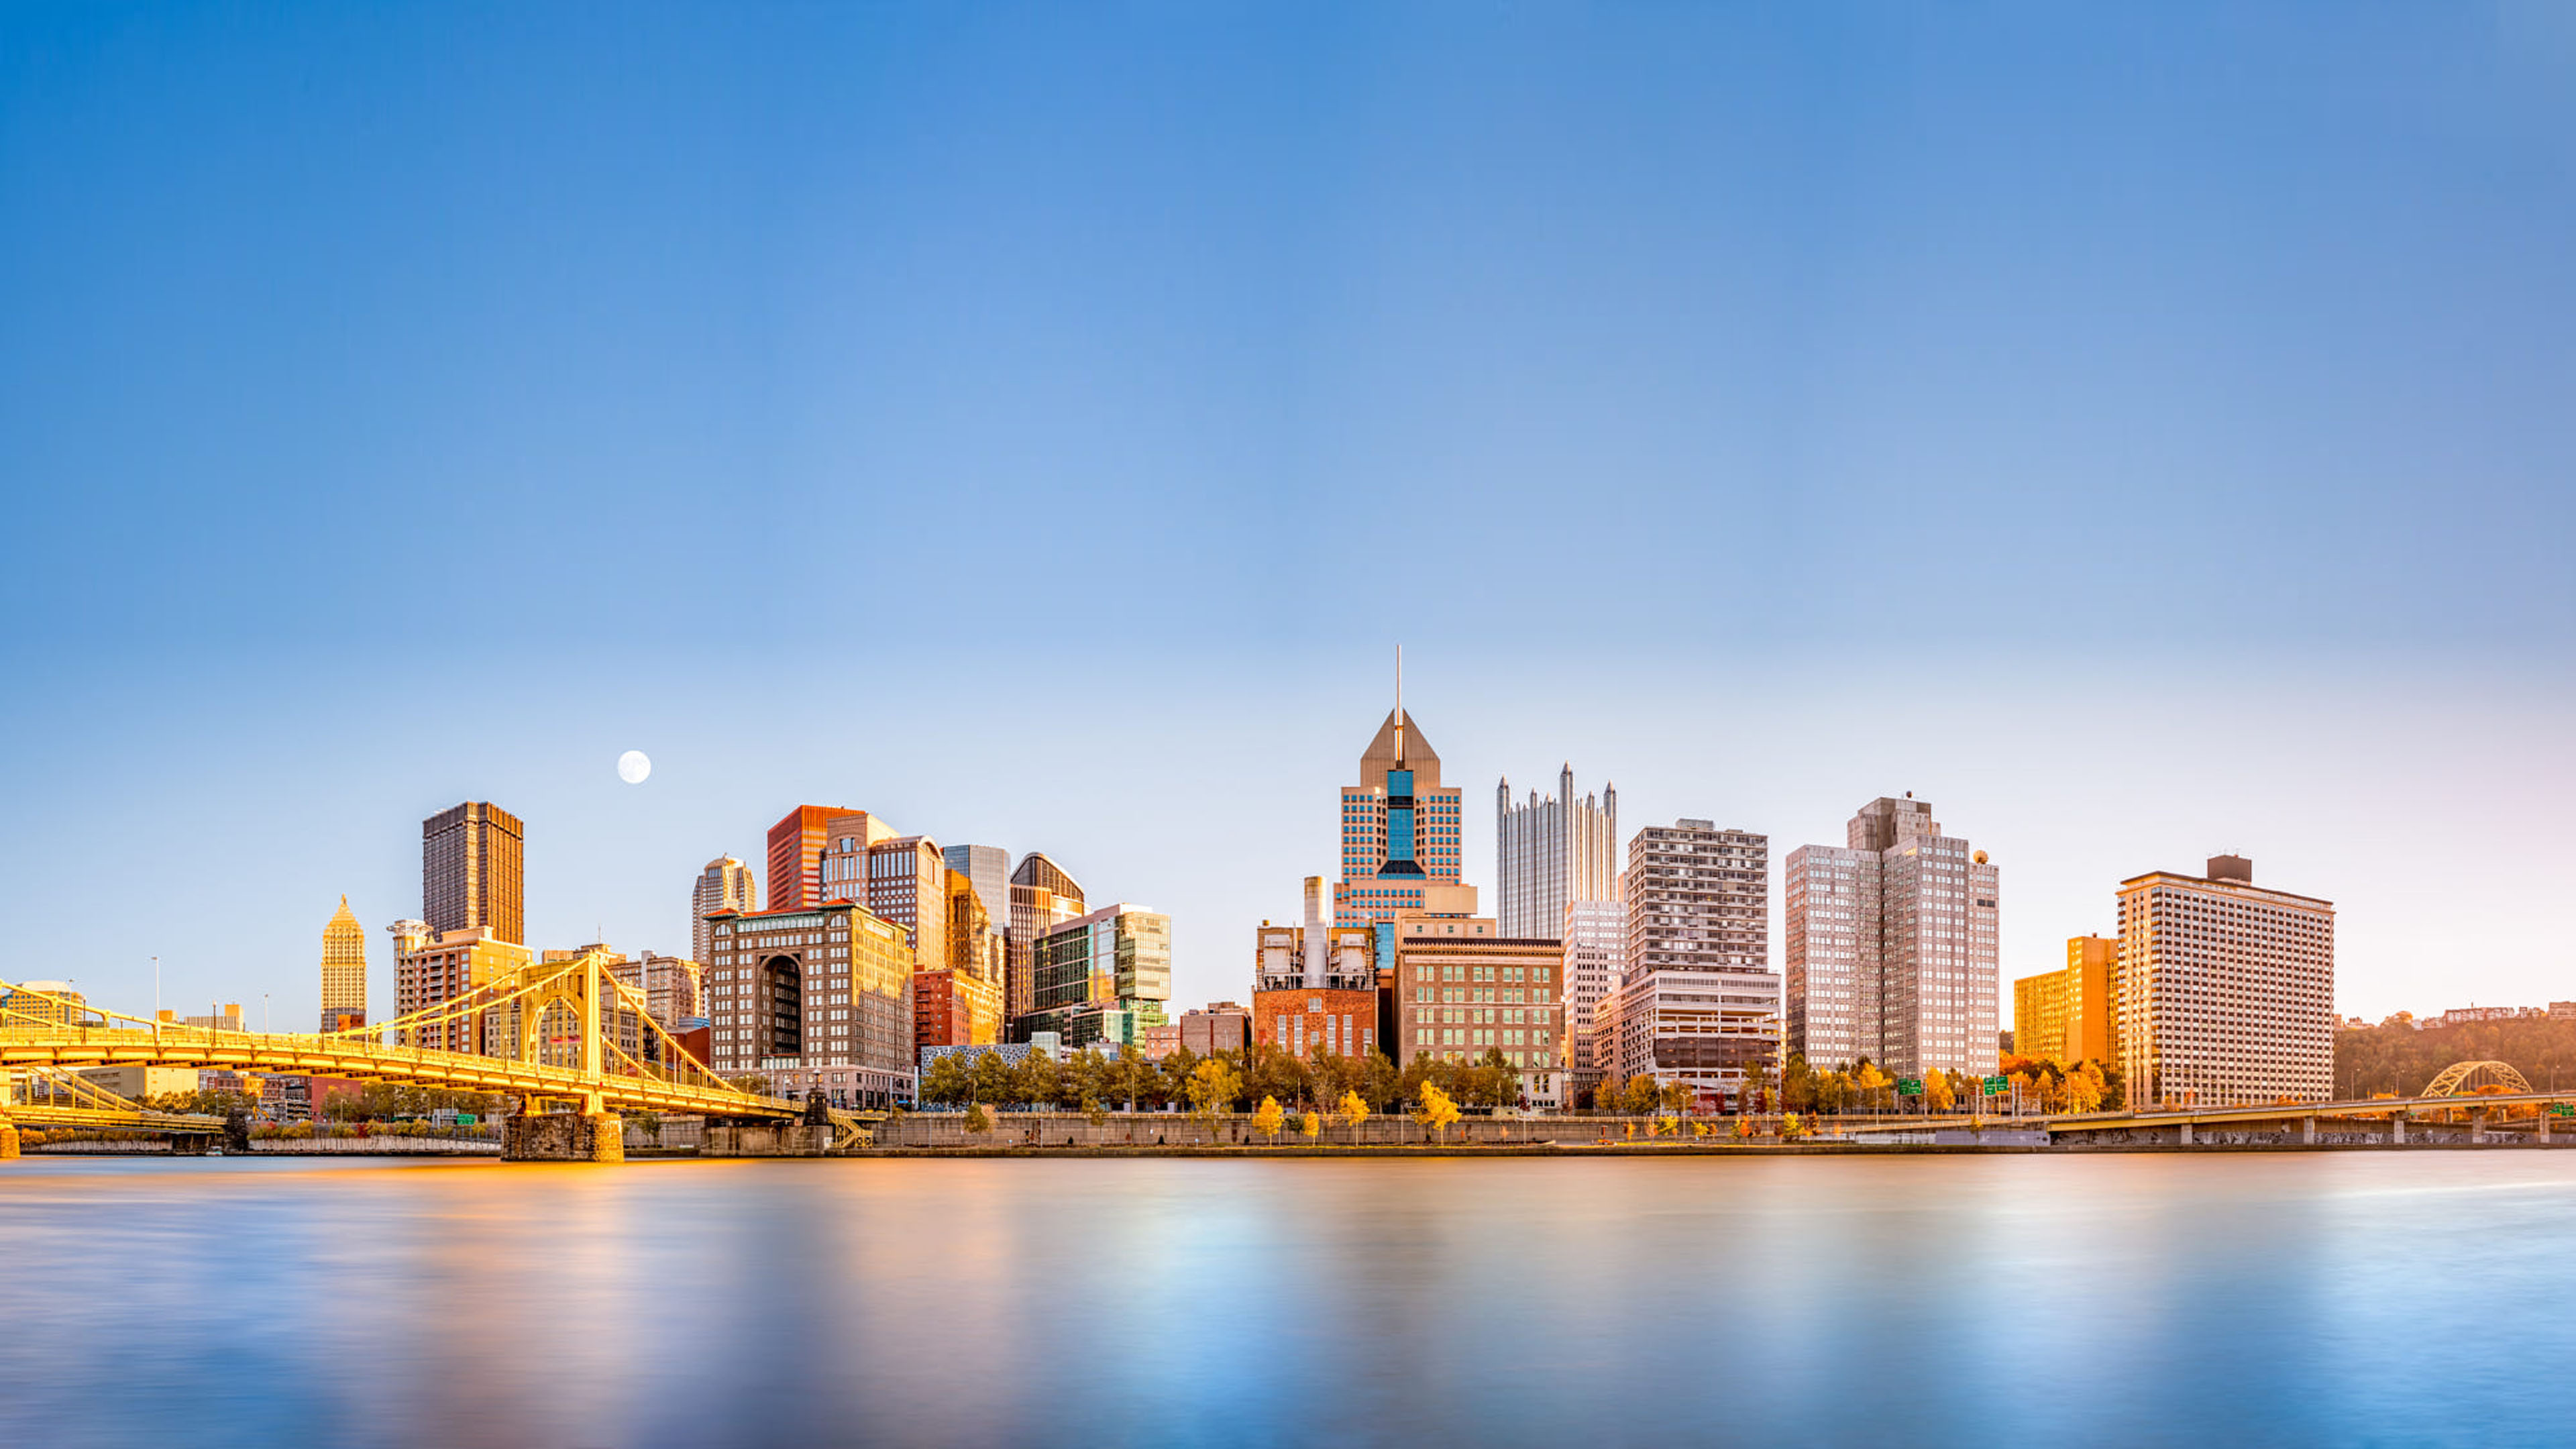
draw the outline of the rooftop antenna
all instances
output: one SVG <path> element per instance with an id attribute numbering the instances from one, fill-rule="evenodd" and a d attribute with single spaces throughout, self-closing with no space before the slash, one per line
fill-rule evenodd
<path id="1" fill-rule="evenodd" d="M 1400 642 L 1396 647 L 1395 730 L 1394 738 L 1396 767 L 1400 769 L 1404 766 L 1404 731 L 1405 719 L 1402 703 L 1403 650 Z"/>

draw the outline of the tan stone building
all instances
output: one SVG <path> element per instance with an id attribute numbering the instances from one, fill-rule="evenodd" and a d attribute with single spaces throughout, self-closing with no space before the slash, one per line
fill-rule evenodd
<path id="1" fill-rule="evenodd" d="M 1563 944 L 1557 941 L 1502 937 L 1493 918 L 1406 914 L 1394 921 L 1397 1063 L 1401 1067 L 1427 1055 L 1471 1064 L 1496 1049 L 1521 1072 L 1524 1094 L 1533 1105 L 1552 1106 L 1564 1102 L 1566 1068 L 1561 1047 Z"/>
<path id="2" fill-rule="evenodd" d="M 913 950 L 900 926 L 845 901 L 816 908 L 753 913 L 720 912 L 711 917 L 712 958 L 705 967 L 714 1069 L 727 1076 L 829 1069 L 832 1084 L 846 1087 L 853 1105 L 878 1106 L 911 1099 Z"/>

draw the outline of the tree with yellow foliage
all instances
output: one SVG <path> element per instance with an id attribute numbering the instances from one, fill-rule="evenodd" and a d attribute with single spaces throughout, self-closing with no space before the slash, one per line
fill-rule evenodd
<path id="1" fill-rule="evenodd" d="M 2089 1113 L 2101 1110 L 2107 1093 L 2107 1084 L 2099 1064 L 2088 1059 L 2066 1075 L 2063 1086 L 2064 1110 L 2073 1113 Z"/>
<path id="2" fill-rule="evenodd" d="M 1750 1118 L 1743 1114 L 1738 1114 L 1733 1123 L 1731 1135 L 1737 1142 L 1748 1141 L 1754 1136 Z"/>
<path id="3" fill-rule="evenodd" d="M 1194 1114 L 1209 1131 L 1210 1141 L 1214 1142 L 1214 1127 L 1218 1117 L 1231 1109 L 1241 1089 L 1241 1075 L 1227 1062 L 1215 1055 L 1197 1062 L 1187 1080 L 1186 1089 Z"/>
<path id="4" fill-rule="evenodd" d="M 1302 1113 L 1300 1124 L 1301 1132 L 1311 1144 L 1319 1140 L 1323 1125 L 1323 1117 L 1312 1109 Z"/>
<path id="5" fill-rule="evenodd" d="M 1928 1110 L 1935 1114 L 1947 1114 L 1954 1108 L 1956 1097 L 1949 1073 L 1939 1070 L 1926 1071 L 1924 1078 L 1925 1099 Z"/>
<path id="6" fill-rule="evenodd" d="M 1854 1077 L 1854 1086 L 1868 1095 L 1874 1110 L 1878 1100 L 1877 1094 L 1892 1084 L 1892 1080 L 1873 1062 L 1864 1062 Z"/>
<path id="7" fill-rule="evenodd" d="M 1411 1119 L 1424 1127 L 1440 1134 L 1440 1140 L 1445 1144 L 1445 1129 L 1460 1120 L 1461 1114 L 1454 1101 L 1438 1085 L 1426 1081 L 1422 1084 L 1418 1106 Z"/>
<path id="8" fill-rule="evenodd" d="M 1807 1134 L 1807 1126 L 1799 1114 L 1793 1112 L 1783 1115 L 1780 1134 L 1784 1141 L 1801 1141 Z"/>
<path id="9" fill-rule="evenodd" d="M 1366 1122 L 1372 1114 L 1369 1105 L 1355 1089 L 1343 1094 L 1336 1107 L 1337 1114 L 1351 1127 L 1356 1129 Z"/>
<path id="10" fill-rule="evenodd" d="M 1284 1111 L 1273 1096 L 1265 1096 L 1253 1115 L 1253 1127 L 1270 1138 L 1274 1145 L 1278 1134 L 1284 1124 Z"/>

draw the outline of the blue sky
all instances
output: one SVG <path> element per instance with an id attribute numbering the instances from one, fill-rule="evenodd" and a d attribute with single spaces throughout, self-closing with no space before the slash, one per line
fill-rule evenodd
<path id="1" fill-rule="evenodd" d="M 2066 934 L 2107 928 L 2117 879 L 2241 848 L 2264 880 L 2339 901 L 2346 1010 L 2576 998 L 2567 925 L 2576 440 L 2576 25 L 2557 7 L 1272 6 L 214 7 L 77 4 L 0 14 L 0 605 L 10 688 L 0 698 L 0 976 L 59 976 L 141 1006 L 158 951 L 172 1004 L 272 995 L 282 1024 L 310 1015 L 320 926 L 343 890 L 374 935 L 379 1006 L 391 990 L 380 927 L 418 908 L 417 820 L 460 798 L 495 798 L 529 819 L 532 935 L 676 949 L 689 878 L 800 800 L 864 806 L 943 839 L 1049 850 L 1094 891 L 1172 911 L 1185 1000 L 1242 994 L 1245 930 L 1334 863 L 1333 799 L 1386 706 L 1393 644 L 1408 646 L 1410 703 L 1475 805 L 1497 777 L 1618 779 L 1629 826 L 1686 815 L 1828 843 L 1862 800 L 1912 788 L 2004 865 L 2006 974 L 2049 966 Z M 1491 885 L 1491 817 L 1468 811 L 1470 879 Z M 612 774 L 627 747 L 658 762 L 640 789 Z"/>

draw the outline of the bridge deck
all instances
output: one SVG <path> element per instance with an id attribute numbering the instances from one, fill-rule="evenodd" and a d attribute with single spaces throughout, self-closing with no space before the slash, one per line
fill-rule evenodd
<path id="1" fill-rule="evenodd" d="M 802 1109 L 782 1099 L 615 1071 L 592 1078 L 576 1068 L 423 1048 L 395 1047 L 355 1039 L 303 1034 L 228 1032 L 189 1028 L 21 1027 L 0 1027 L 0 1067 L 44 1065 L 66 1068 L 137 1065 L 191 1066 L 277 1074 L 320 1075 L 395 1081 L 534 1097 L 581 1098 L 596 1091 L 605 1106 L 697 1115 L 791 1117 Z M 13 1106 L 0 1111 L 14 1117 L 23 1110 Z"/>

